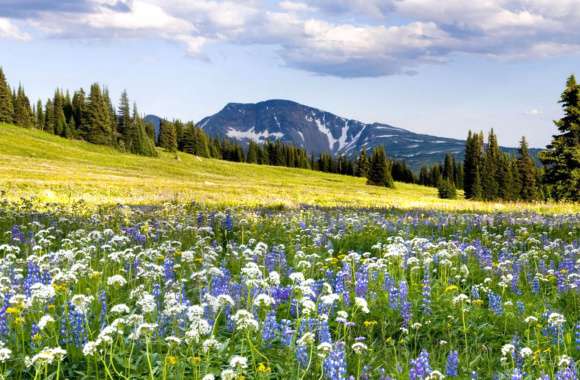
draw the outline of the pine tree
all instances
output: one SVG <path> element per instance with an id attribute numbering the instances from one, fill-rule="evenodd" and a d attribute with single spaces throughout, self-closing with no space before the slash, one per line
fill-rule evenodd
<path id="1" fill-rule="evenodd" d="M 246 162 L 249 163 L 258 163 L 258 148 L 259 150 L 258 144 L 253 141 L 250 141 L 248 146 L 248 150 L 246 156 Z"/>
<path id="2" fill-rule="evenodd" d="M 44 115 L 45 117 L 44 126 L 43 130 L 49 133 L 50 133 L 54 134 L 55 130 L 55 124 L 54 109 L 53 104 L 51 99 L 48 99 L 45 105 L 45 110 Z"/>
<path id="3" fill-rule="evenodd" d="M 370 162 L 369 170 L 367 178 L 367 184 L 377 186 L 394 187 L 394 183 L 391 174 L 389 170 L 390 169 L 384 149 L 382 146 L 379 146 L 374 148 L 371 155 Z"/>
<path id="4" fill-rule="evenodd" d="M 0 123 L 13 123 L 13 116 L 14 112 L 12 92 L 1 67 L 0 68 Z"/>
<path id="5" fill-rule="evenodd" d="M 193 123 L 189 124 L 187 124 L 183 130 L 182 139 L 182 150 L 186 153 L 190 154 L 194 154 L 195 150 L 195 133 L 193 125 Z"/>
<path id="6" fill-rule="evenodd" d="M 454 181 L 455 175 L 455 161 L 453 155 L 449 154 L 448 152 L 445 156 L 444 160 L 442 176 L 444 179 L 455 182 Z"/>
<path id="7" fill-rule="evenodd" d="M 567 79 L 566 88 L 562 94 L 560 102 L 562 105 L 564 113 L 564 117 L 555 122 L 558 129 L 559 134 L 553 136 L 552 142 L 548 145 L 546 150 L 541 153 L 540 158 L 545 167 L 544 181 L 547 185 L 552 197 L 557 200 L 561 200 L 580 201 L 580 85 L 577 83 L 574 74 Z"/>
<path id="8" fill-rule="evenodd" d="M 88 99 L 83 116 L 83 120 L 81 128 L 81 137 L 89 142 L 102 145 L 112 145 L 113 135 L 113 131 L 111 125 L 109 105 L 104 97 L 99 85 L 95 83 L 91 87 Z"/>
<path id="9" fill-rule="evenodd" d="M 210 157 L 210 153 L 208 137 L 203 130 L 197 127 L 191 122 L 190 125 L 193 131 L 194 143 L 194 154 L 199 157 L 203 157 L 208 158 Z M 241 163 L 243 160 L 243 153 L 242 156 L 239 160 Z"/>
<path id="10" fill-rule="evenodd" d="M 518 169 L 520 184 L 520 199 L 527 201 L 533 201 L 538 199 L 538 195 L 536 179 L 537 176 L 535 164 L 529 154 L 527 142 L 524 136 L 522 137 L 518 153 L 517 165 Z"/>
<path id="11" fill-rule="evenodd" d="M 159 144 L 160 147 L 165 149 L 170 152 L 177 152 L 177 140 L 175 128 L 174 124 L 163 119 L 160 125 Z"/>
<path id="12" fill-rule="evenodd" d="M 129 99 L 126 90 L 123 90 L 119 103 L 116 128 L 118 144 L 121 150 L 125 150 L 132 153 L 134 150 L 138 150 L 138 148 L 134 147 L 139 142 L 135 140 L 139 137 L 134 124 L 134 117 L 131 115 Z"/>
<path id="13" fill-rule="evenodd" d="M 488 200 L 497 200 L 499 191 L 498 182 L 498 162 L 500 153 L 497 138 L 492 128 L 489 134 L 487 148 L 485 149 L 485 153 L 482 160 L 481 175 L 483 194 L 483 199 Z"/>
<path id="14" fill-rule="evenodd" d="M 86 103 L 84 90 L 81 88 L 80 90 L 75 92 L 73 96 L 71 105 L 72 109 L 72 113 L 74 124 L 75 135 L 79 133 L 78 131 L 81 129 L 83 114 L 85 111 Z"/>
<path id="15" fill-rule="evenodd" d="M 464 187 L 466 199 L 481 199 L 483 192 L 481 174 L 483 143 L 483 134 L 476 134 L 469 131 L 465 149 L 464 172 Z"/>
<path id="16" fill-rule="evenodd" d="M 27 128 L 32 128 L 34 124 L 34 120 L 31 109 L 30 102 L 24 91 L 21 85 L 19 85 L 16 96 L 14 100 L 13 108 L 14 112 L 13 117 L 13 121 L 16 125 Z"/>
<path id="17" fill-rule="evenodd" d="M 150 157 L 154 157 L 158 156 L 154 143 L 146 131 L 146 126 L 143 118 L 139 114 L 135 103 L 133 106 L 133 113 L 130 124 L 131 126 L 129 135 L 132 143 L 131 148 L 131 153 L 137 154 Z"/>
<path id="18" fill-rule="evenodd" d="M 366 178 L 368 174 L 369 168 L 370 162 L 369 164 L 369 159 L 367 153 L 366 146 L 363 146 L 363 147 L 359 155 L 356 165 L 356 169 L 355 174 L 357 177 L 361 177 Z"/>
<path id="19" fill-rule="evenodd" d="M 35 116 L 35 128 L 40 129 L 40 130 L 44 129 L 44 115 L 42 102 L 43 101 L 39 100 L 37 102 Z"/>

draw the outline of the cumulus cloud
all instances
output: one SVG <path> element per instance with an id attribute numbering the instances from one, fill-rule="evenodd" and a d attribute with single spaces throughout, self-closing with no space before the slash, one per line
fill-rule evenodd
<path id="1" fill-rule="evenodd" d="M 27 33 L 23 32 L 17 27 L 8 19 L 4 18 L 0 18 L 0 39 L 9 39 L 25 41 L 30 39 L 30 37 Z"/>
<path id="2" fill-rule="evenodd" d="M 161 38 L 175 41 L 183 45 L 186 53 L 194 57 L 203 57 L 206 45 L 221 43 L 274 46 L 287 66 L 323 75 L 346 77 L 377 76 L 415 73 L 421 65 L 446 62 L 456 54 L 475 54 L 497 59 L 526 59 L 576 53 L 580 51 L 580 1 L 576 0 L 280 0 L 62 0 L 0 0 L 0 17 L 4 17 L 4 26 L 0 25 L 0 36 L 9 34 L 18 35 L 10 20 L 18 19 L 52 37 L 71 38 Z"/>

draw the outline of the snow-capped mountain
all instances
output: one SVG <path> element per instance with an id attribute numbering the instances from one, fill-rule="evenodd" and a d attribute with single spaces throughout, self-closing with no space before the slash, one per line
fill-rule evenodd
<path id="1" fill-rule="evenodd" d="M 382 144 L 390 157 L 406 161 L 411 167 L 416 169 L 427 163 L 441 162 L 448 151 L 462 158 L 465 142 L 461 140 L 417 134 L 407 130 L 380 123 L 366 124 L 356 120 L 343 118 L 328 112 L 286 100 L 270 100 L 253 104 L 231 103 L 215 115 L 205 118 L 197 124 L 210 135 L 231 138 L 247 143 L 250 139 L 263 142 L 268 139 L 278 139 L 304 148 L 315 155 L 328 151 L 334 155 L 344 154 L 349 156 L 357 155 L 364 145 L 369 149 Z"/>
<path id="2" fill-rule="evenodd" d="M 309 152 L 316 155 L 327 151 L 335 155 L 343 154 L 349 156 L 356 156 L 365 145 L 368 150 L 382 144 L 391 158 L 405 161 L 412 169 L 417 170 L 423 165 L 429 165 L 442 162 L 446 153 L 453 153 L 457 159 L 463 160 L 465 140 L 439 137 L 416 133 L 386 124 L 378 123 L 368 124 L 355 120 L 343 118 L 328 112 L 286 100 L 269 100 L 253 104 L 230 103 L 217 113 L 202 120 L 196 124 L 211 136 L 226 137 L 240 141 L 245 144 L 252 140 L 260 142 L 276 139 L 305 148 Z M 158 126 L 158 121 L 152 116 L 148 116 L 147 120 Z M 501 148 L 514 154 L 515 148 Z"/>

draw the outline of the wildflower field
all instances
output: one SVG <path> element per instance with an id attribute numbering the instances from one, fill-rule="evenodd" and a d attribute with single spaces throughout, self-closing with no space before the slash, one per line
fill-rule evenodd
<path id="1" fill-rule="evenodd" d="M 210 209 L 193 204 L 171 203 L 156 207 L 104 207 L 92 210 L 81 203 L 64 206 L 5 201 L 0 206 L 0 373 L 8 379 L 442 379 L 577 379 L 580 354 L 580 238 L 580 215 L 478 214 L 367 209 Z"/>

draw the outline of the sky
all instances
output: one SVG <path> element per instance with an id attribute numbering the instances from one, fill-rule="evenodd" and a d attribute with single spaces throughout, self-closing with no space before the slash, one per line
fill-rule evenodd
<path id="1" fill-rule="evenodd" d="M 552 121 L 562 116 L 558 101 L 569 74 L 580 74 L 580 0 L 195 0 L 0 0 L 0 64 L 13 87 L 21 83 L 33 101 L 50 97 L 56 87 L 73 90 L 98 82 L 108 87 L 115 100 L 125 88 L 142 113 L 197 121 L 218 111 L 230 102 L 250 103 L 270 99 L 288 99 L 360 121 L 386 123 L 416 132 L 448 137 L 465 138 L 468 130 L 495 130 L 502 145 L 515 146 L 523 134 L 534 147 L 544 147 L 556 131 Z"/>

